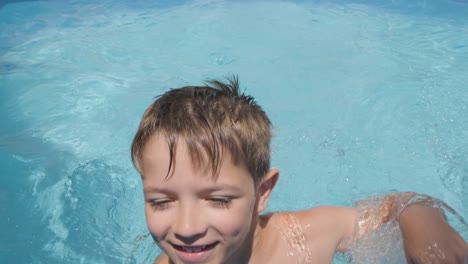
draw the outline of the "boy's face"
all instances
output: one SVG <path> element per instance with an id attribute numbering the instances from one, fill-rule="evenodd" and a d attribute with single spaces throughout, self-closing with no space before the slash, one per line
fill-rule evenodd
<path id="1" fill-rule="evenodd" d="M 194 169 L 184 141 L 179 139 L 175 154 L 174 165 L 170 174 L 170 178 L 166 179 L 169 166 L 169 149 L 166 142 L 162 137 L 154 135 L 145 146 L 142 159 L 142 169 L 146 219 L 148 228 L 157 244 L 169 257 L 175 263 L 236 263 L 243 255 L 247 254 L 253 238 L 258 212 L 258 201 L 252 176 L 244 166 L 237 166 L 232 163 L 229 155 L 225 153 L 218 178 L 214 180 L 210 173 L 204 173 L 202 169 L 198 170 Z"/>

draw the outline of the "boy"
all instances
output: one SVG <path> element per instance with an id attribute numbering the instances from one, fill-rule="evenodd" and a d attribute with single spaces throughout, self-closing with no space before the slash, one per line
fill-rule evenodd
<path id="1" fill-rule="evenodd" d="M 144 191 L 146 220 L 148 228 L 154 240 L 164 252 L 154 263 L 230 263 L 234 264 L 253 263 L 331 263 L 335 252 L 346 251 L 352 242 L 374 230 L 382 224 L 391 221 L 398 221 L 403 235 L 405 252 L 409 263 L 468 263 L 468 246 L 461 236 L 447 223 L 442 211 L 434 206 L 429 197 L 410 193 L 394 194 L 364 202 L 355 208 L 345 207 L 320 207 L 298 212 L 283 212 L 261 215 L 279 176 L 278 170 L 270 167 L 270 154 L 271 124 L 267 116 L 253 98 L 240 93 L 237 77 L 232 77 L 228 82 L 210 81 L 209 86 L 197 87 L 193 86 L 170 90 L 161 96 L 146 110 L 132 144 L 132 161 L 142 177 Z"/>

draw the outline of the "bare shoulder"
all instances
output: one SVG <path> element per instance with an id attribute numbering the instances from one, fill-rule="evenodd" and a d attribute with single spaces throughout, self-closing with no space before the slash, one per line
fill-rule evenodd
<path id="1" fill-rule="evenodd" d="M 296 211 L 292 211 L 278 212 L 263 216 L 269 219 L 270 217 L 279 218 L 287 218 L 289 217 L 301 224 L 307 225 L 313 224 L 313 226 L 320 227 L 321 229 L 328 226 L 333 227 L 337 225 L 344 226 L 347 222 L 354 224 L 356 220 L 359 216 L 357 209 L 353 207 L 333 206 L 321 206 L 319 207 L 314 207 L 306 210 Z"/>
<path id="2" fill-rule="evenodd" d="M 268 241 L 277 241 L 275 246 L 281 252 L 292 252 L 290 256 L 299 256 L 301 259 L 300 263 L 332 263 L 334 254 L 338 251 L 345 251 L 348 245 L 347 241 L 352 241 L 353 236 L 359 215 L 356 209 L 348 207 L 324 206 L 301 211 L 287 212 L 279 212 L 267 215 L 262 218 L 264 225 L 269 232 L 277 235 L 281 239 L 268 239 Z"/>
<path id="3" fill-rule="evenodd" d="M 343 251 L 352 238 L 356 230 L 359 217 L 358 211 L 354 207 L 331 206 L 322 206 L 292 213 L 295 217 L 300 225 L 306 227 L 304 230 L 304 234 L 310 243 L 314 244 L 318 241 L 327 241 L 330 246 L 339 251 Z"/>
<path id="4" fill-rule="evenodd" d="M 306 221 L 312 221 L 321 223 L 324 222 L 323 224 L 334 224 L 337 222 L 354 221 L 358 218 L 358 214 L 357 210 L 353 207 L 335 206 L 319 206 L 321 207 L 316 207 L 306 210 L 294 212 L 297 218 Z"/>
<path id="5" fill-rule="evenodd" d="M 170 260 L 166 254 L 162 253 L 155 259 L 154 264 L 170 264 Z"/>

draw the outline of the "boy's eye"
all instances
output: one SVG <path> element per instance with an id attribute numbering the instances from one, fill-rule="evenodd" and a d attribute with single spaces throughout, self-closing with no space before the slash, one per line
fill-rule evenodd
<path id="1" fill-rule="evenodd" d="M 228 197 L 216 197 L 212 198 L 209 198 L 208 200 L 211 204 L 213 206 L 217 208 L 228 208 L 230 204 L 231 206 L 232 200 L 232 198 Z"/>
<path id="2" fill-rule="evenodd" d="M 151 207 L 156 210 L 162 210 L 167 209 L 170 205 L 172 201 L 173 200 L 164 199 L 162 200 L 153 200 L 149 202 Z"/>

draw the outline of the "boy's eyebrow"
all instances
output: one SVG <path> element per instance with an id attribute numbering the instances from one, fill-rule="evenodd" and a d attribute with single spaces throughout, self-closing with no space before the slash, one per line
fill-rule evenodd
<path id="1" fill-rule="evenodd" d="M 221 184 L 219 185 L 214 186 L 206 188 L 205 188 L 201 191 L 204 193 L 208 193 L 225 190 L 239 192 L 243 190 L 237 186 L 233 186 L 228 184 Z M 174 193 L 169 190 L 156 187 L 148 187 L 144 188 L 144 193 L 157 193 L 172 194 Z"/>
<path id="2" fill-rule="evenodd" d="M 204 192 L 212 192 L 225 190 L 234 191 L 242 191 L 242 189 L 236 186 L 234 186 L 227 184 L 222 184 L 218 185 L 204 189 Z"/>
<path id="3" fill-rule="evenodd" d="M 164 189 L 156 187 L 150 186 L 152 187 L 145 187 L 143 191 L 145 192 L 143 193 L 157 193 L 172 194 L 172 192 L 166 189 Z"/>

